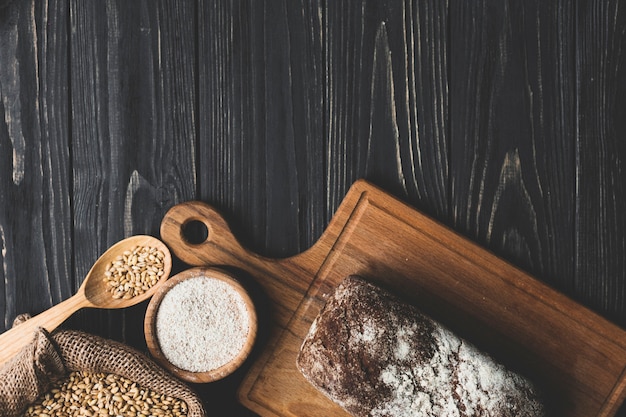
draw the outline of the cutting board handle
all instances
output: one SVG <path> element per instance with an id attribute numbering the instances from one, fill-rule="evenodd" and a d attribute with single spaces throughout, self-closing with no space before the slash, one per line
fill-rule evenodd
<path id="1" fill-rule="evenodd" d="M 310 281 L 326 259 L 329 252 L 359 203 L 364 196 L 374 192 L 383 193 L 362 179 L 353 184 L 325 231 L 313 245 L 305 251 L 286 258 L 268 258 L 253 252 L 242 246 L 232 232 L 227 222 L 218 211 L 209 204 L 199 201 L 189 201 L 178 204 L 169 209 L 162 220 L 160 232 L 162 239 L 179 259 L 191 266 L 230 266 L 250 271 L 256 269 L 255 275 L 262 280 L 268 279 L 269 285 L 275 286 L 274 282 L 276 277 L 280 277 L 281 282 L 291 279 L 302 280 L 305 275 Z M 199 222 L 207 228 L 207 238 L 200 242 L 191 242 L 185 236 L 185 228 L 193 222 Z M 311 282 L 307 282 L 306 289 Z"/>
<path id="2" fill-rule="evenodd" d="M 162 239 L 170 246 L 170 250 L 180 259 L 187 264 L 196 266 L 205 265 L 217 265 L 224 264 L 236 266 L 242 262 L 267 262 L 262 257 L 249 251 L 242 246 L 235 237 L 225 219 L 211 206 L 201 201 L 188 201 L 174 206 L 166 213 L 162 222 L 160 231 Z M 185 235 L 186 229 L 194 223 L 204 225 L 206 229 L 206 240 L 199 242 L 191 242 Z"/>

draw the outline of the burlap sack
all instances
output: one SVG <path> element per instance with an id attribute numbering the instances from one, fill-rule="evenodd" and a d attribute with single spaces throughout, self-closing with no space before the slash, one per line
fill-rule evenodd
<path id="1" fill-rule="evenodd" d="M 98 372 L 116 374 L 138 383 L 142 387 L 150 389 L 156 392 L 183 400 L 188 405 L 188 417 L 205 417 L 205 411 L 199 398 L 188 386 L 172 376 L 139 351 L 123 344 L 97 336 L 78 331 L 60 330 L 49 335 L 41 328 L 37 333 L 34 341 L 0 369 L 0 415 L 9 417 L 20 416 L 37 397 L 46 391 L 51 382 L 62 377 L 72 371 Z"/>
<path id="2" fill-rule="evenodd" d="M 59 354 L 45 330 L 39 329 L 34 336 L 34 341 L 23 349 L 14 357 L 0 368 L 0 415 L 10 417 L 21 415 L 27 407 L 46 391 L 55 380 L 65 375 L 66 371 Z"/>

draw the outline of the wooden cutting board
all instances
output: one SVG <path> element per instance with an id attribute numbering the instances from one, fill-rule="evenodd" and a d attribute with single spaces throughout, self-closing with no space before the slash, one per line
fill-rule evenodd
<path id="1" fill-rule="evenodd" d="M 325 298 L 344 277 L 350 274 L 358 274 L 401 295 L 431 316 L 517 371 L 524 373 L 545 389 L 556 415 L 566 417 L 613 416 L 626 396 L 626 332 L 493 254 L 420 213 L 365 181 L 358 181 L 351 188 L 319 241 L 305 252 L 285 259 L 269 259 L 249 251 L 240 245 L 219 213 L 205 203 L 189 202 L 174 206 L 164 217 L 161 227 L 161 236 L 176 256 L 189 265 L 225 266 L 252 278 L 266 302 L 259 315 L 266 318 L 267 338 L 258 341 L 260 352 L 240 388 L 239 397 L 243 405 L 263 416 L 341 416 L 346 414 L 306 382 L 295 367 L 295 357 L 311 323 L 323 305 Z M 208 230 L 208 238 L 200 244 L 190 244 L 183 236 L 183 229 L 191 221 L 201 221 Z"/>

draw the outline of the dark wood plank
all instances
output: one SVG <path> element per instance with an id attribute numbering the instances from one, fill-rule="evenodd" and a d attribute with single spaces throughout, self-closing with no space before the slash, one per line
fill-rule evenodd
<path id="1" fill-rule="evenodd" d="M 323 120 L 320 116 L 322 85 L 320 22 L 316 3 L 280 2 L 220 2 L 199 2 L 199 143 L 200 197 L 216 205 L 235 221 L 237 234 L 245 245 L 263 254 L 279 257 L 297 253 L 310 245 L 322 232 L 324 223 L 321 211 L 314 209 L 323 200 L 325 191 L 321 179 L 324 175 L 323 142 Z"/>
<path id="2" fill-rule="evenodd" d="M 478 2 L 453 1 L 450 7 L 451 35 L 450 43 L 451 171 L 454 227 L 550 284 L 569 294 L 573 292 L 574 258 L 574 237 L 572 227 L 575 210 L 574 155 L 575 149 L 575 55 L 575 8 L 571 2 L 563 1 L 552 2 L 530 1 L 519 2 L 486 0 Z"/>
<path id="3" fill-rule="evenodd" d="M 73 243 L 77 286 L 96 258 L 110 245 L 128 235 L 144 233 L 158 236 L 159 225 L 164 212 L 175 203 L 194 198 L 196 185 L 195 124 L 195 30 L 194 19 L 195 5 L 193 1 L 161 2 L 141 1 L 133 2 L 119 1 L 93 2 L 71 1 L 70 6 L 71 28 L 71 84 L 74 229 Z M 132 344 L 145 343 L 141 334 L 144 305 L 127 311 L 97 312 L 83 312 L 84 318 L 78 325 L 87 330 Z"/>
<path id="4" fill-rule="evenodd" d="M 36 314 L 68 297 L 72 292 L 72 267 L 70 190 L 69 127 L 67 114 L 68 102 L 68 80 L 67 1 L 22 1 L 4 4 L 0 12 L 0 192 L 2 203 L 0 207 L 0 249 L 2 264 L 0 271 L 0 332 L 10 327 L 16 315 L 25 312 Z"/>
<path id="5" fill-rule="evenodd" d="M 329 207 L 335 209 L 352 182 L 358 178 L 366 178 L 443 220 L 448 218 L 449 206 L 448 146 L 447 21 L 447 1 L 414 2 L 409 0 L 394 2 L 365 2 L 348 7 L 342 2 L 328 2 L 323 11 L 323 19 L 327 99 L 324 104 L 324 112 L 328 118 L 328 172 L 327 181 Z"/>
<path id="6" fill-rule="evenodd" d="M 284 2 L 253 3 L 237 2 L 215 2 L 199 4 L 199 166 L 202 171 L 199 196 L 224 210 L 245 245 L 268 256 L 286 256 L 300 252 L 317 240 L 351 184 L 360 177 L 369 178 L 413 202 L 420 202 L 427 211 L 446 217 L 448 210 L 447 144 L 445 122 L 447 116 L 446 45 L 446 2 L 436 1 L 420 5 L 413 2 L 401 2 L 385 5 L 373 2 L 347 7 L 336 3 Z"/>
<path id="7" fill-rule="evenodd" d="M 576 66 L 578 107 L 577 112 L 577 131 L 578 145 L 576 151 L 577 168 L 576 175 L 577 198 L 576 205 L 576 266 L 575 289 L 583 301 L 622 325 L 626 326 L 626 168 L 626 144 L 624 140 L 626 103 L 626 56 L 625 52 L 626 12 L 621 1 L 593 1 L 581 0 L 578 7 L 577 56 Z"/>

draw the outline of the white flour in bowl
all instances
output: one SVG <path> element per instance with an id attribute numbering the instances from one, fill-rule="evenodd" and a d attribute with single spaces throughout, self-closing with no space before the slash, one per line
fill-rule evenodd
<path id="1" fill-rule="evenodd" d="M 245 344 L 250 327 L 248 311 L 244 300 L 238 292 L 227 283 L 215 278 L 200 276 L 182 281 L 170 289 L 162 299 L 156 316 L 156 332 L 159 345 L 164 356 L 174 365 L 183 370 L 194 372 L 204 372 L 216 369 L 234 359 Z"/>

